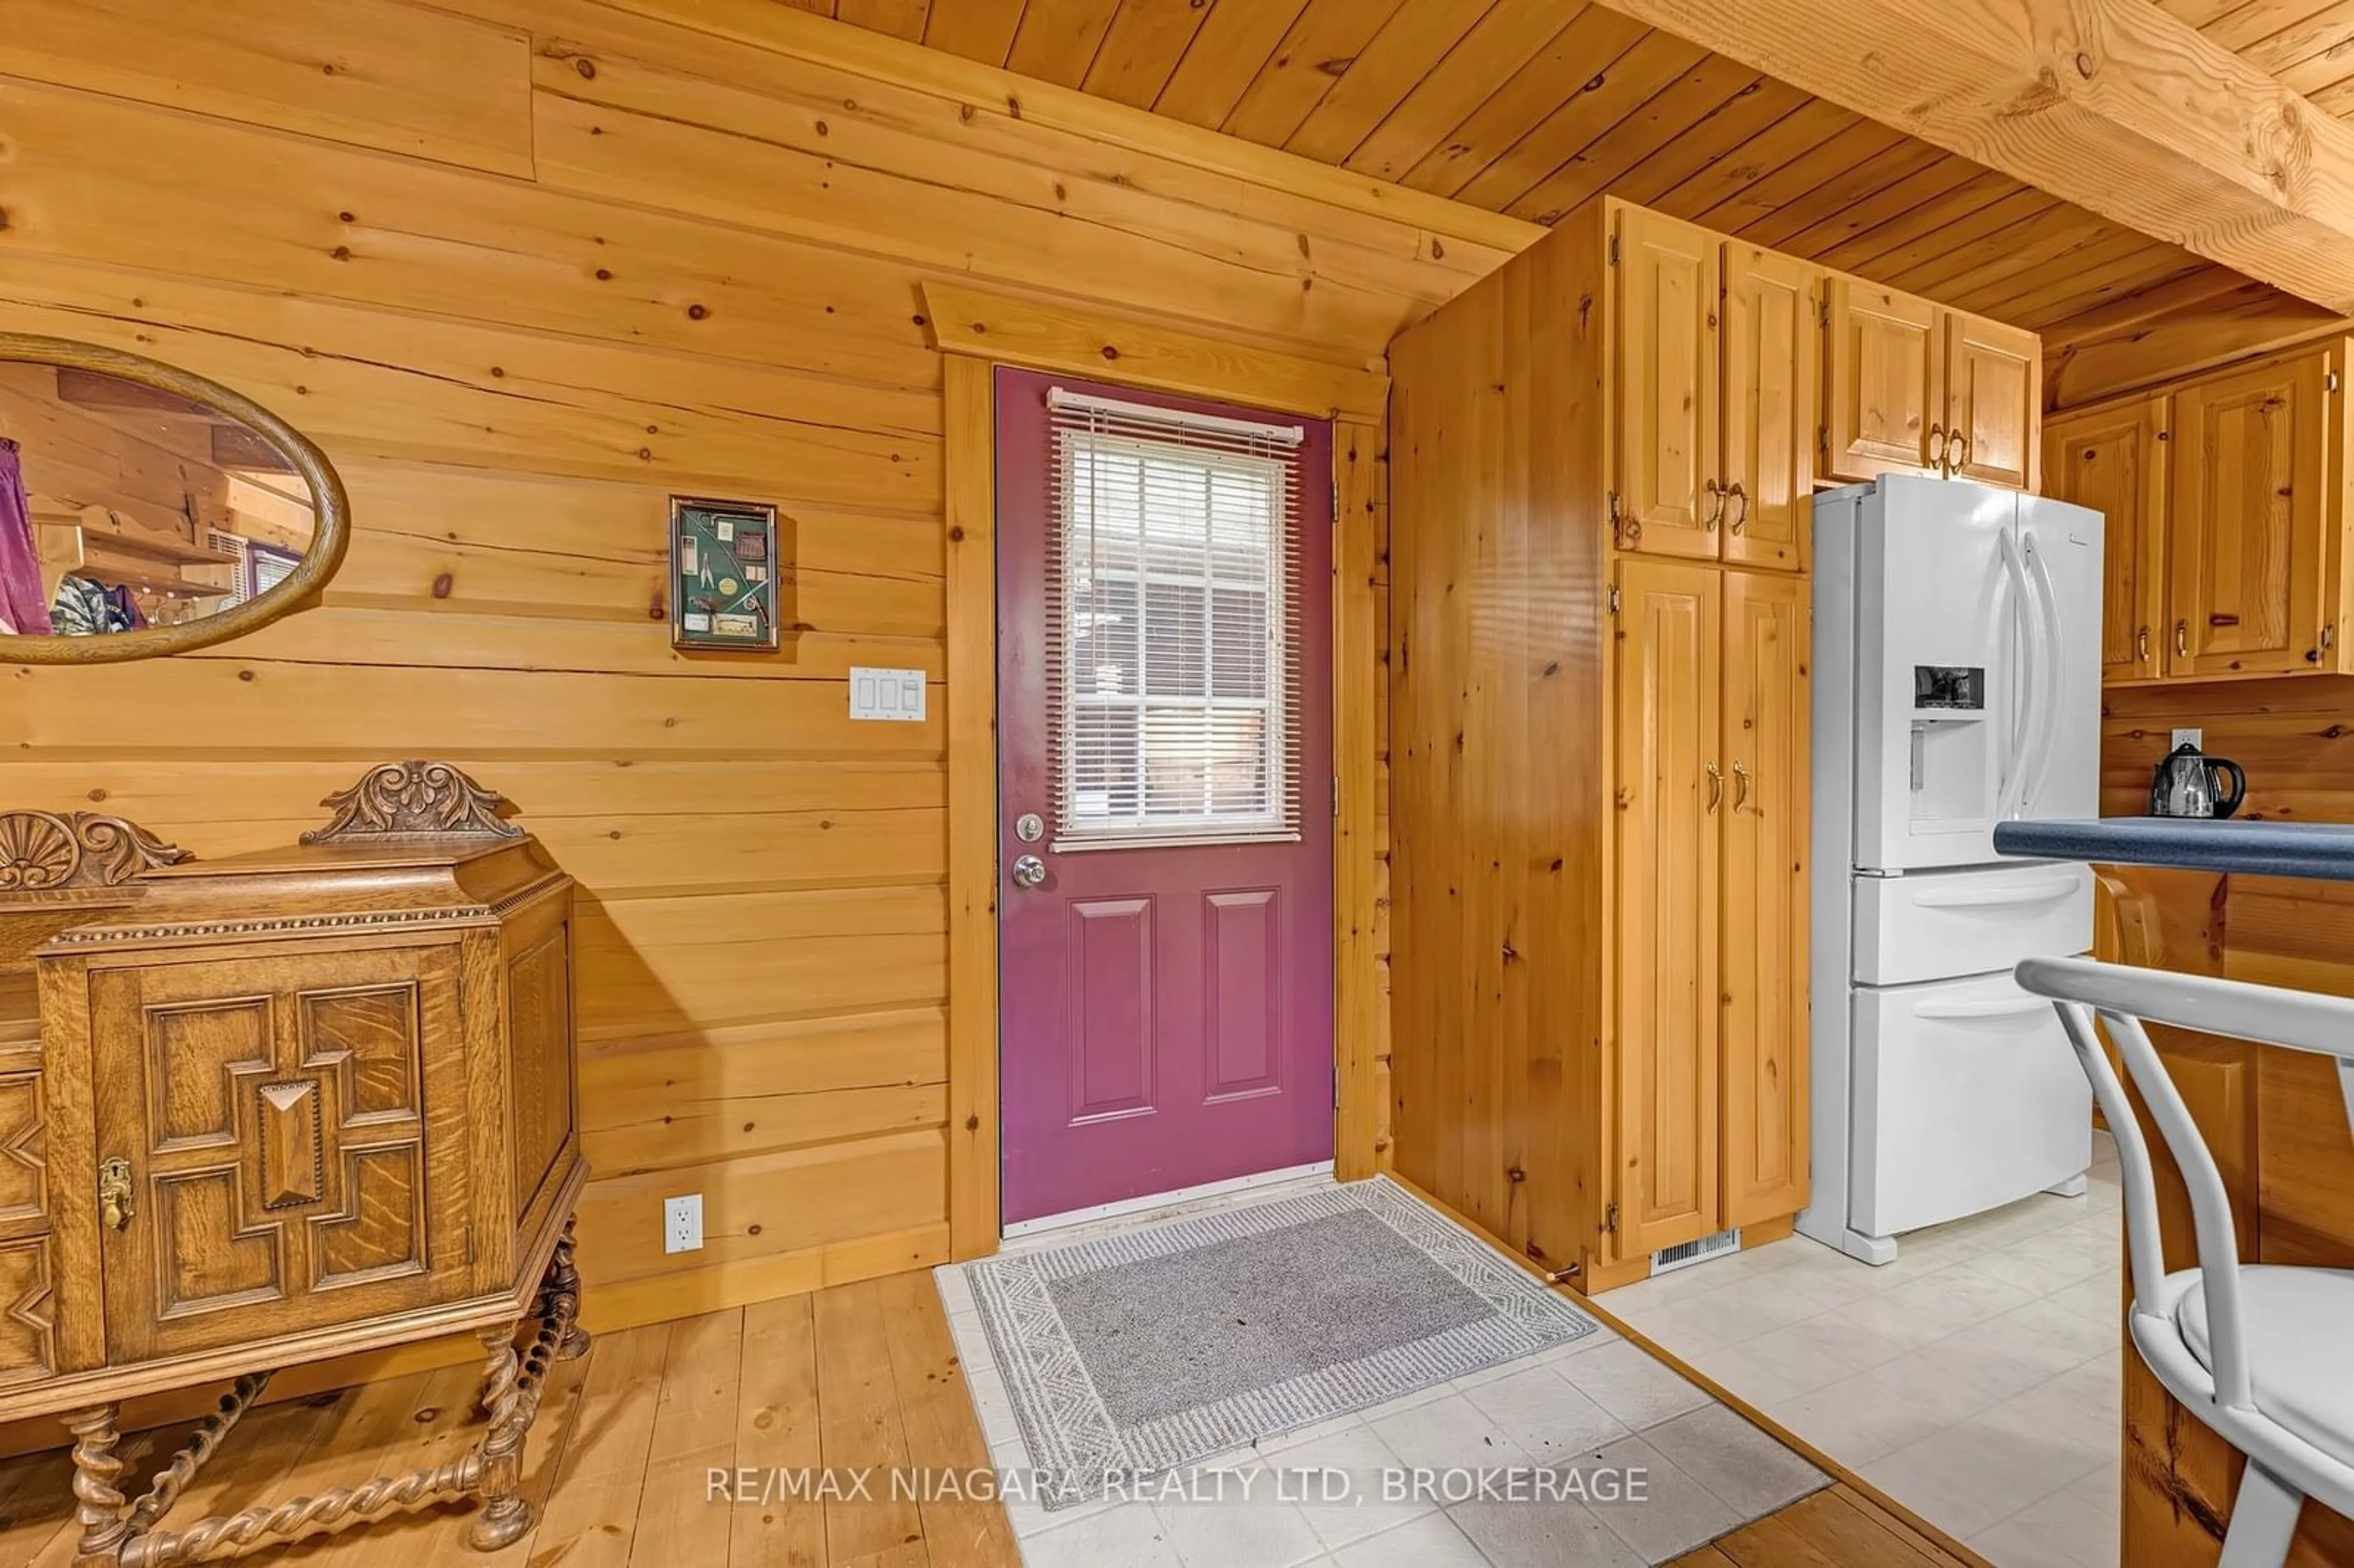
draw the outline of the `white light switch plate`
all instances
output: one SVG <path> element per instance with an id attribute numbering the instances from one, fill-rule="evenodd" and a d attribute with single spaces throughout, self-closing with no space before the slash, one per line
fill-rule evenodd
<path id="1" fill-rule="evenodd" d="M 2195 727 L 2173 728 L 2169 749 L 2179 748 L 2186 743 L 2203 750 L 2203 729 Z"/>
<path id="2" fill-rule="evenodd" d="M 924 671 L 854 666 L 849 672 L 850 717 L 854 720 L 922 723 L 926 717 L 927 678 Z"/>
<path id="3" fill-rule="evenodd" d="M 664 1248 L 666 1255 L 702 1249 L 704 1242 L 703 1199 L 699 1192 L 664 1199 Z"/>

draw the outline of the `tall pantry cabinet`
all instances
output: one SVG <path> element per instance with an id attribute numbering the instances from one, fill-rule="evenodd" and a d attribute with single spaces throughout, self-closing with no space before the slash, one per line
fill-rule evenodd
<path id="1" fill-rule="evenodd" d="M 1819 441 L 1820 272 L 1805 264 L 1613 201 L 1573 213 L 1549 237 L 1392 344 L 1394 1128 L 1400 1171 L 1528 1255 L 1589 1290 L 1648 1271 L 1650 1254 L 1734 1226 L 1782 1224 L 1806 1201 L 1807 507 Z"/>

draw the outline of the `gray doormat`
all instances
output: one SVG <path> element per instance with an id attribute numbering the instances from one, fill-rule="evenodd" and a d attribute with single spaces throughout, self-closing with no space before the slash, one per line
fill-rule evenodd
<path id="1" fill-rule="evenodd" d="M 966 1266 L 972 1293 L 1050 1511 L 1102 1493 L 1118 1478 L 1155 1475 L 1593 1333 L 1598 1326 L 1496 1252 L 1387 1180 L 1379 1178 L 1066 1245 L 1006 1255 Z"/>

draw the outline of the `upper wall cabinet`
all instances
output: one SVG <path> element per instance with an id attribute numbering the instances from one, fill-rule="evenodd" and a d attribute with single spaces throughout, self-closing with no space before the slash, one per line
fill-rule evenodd
<path id="1" fill-rule="evenodd" d="M 1821 273 L 1810 265 L 1643 209 L 1621 207 L 1613 212 L 1613 355 L 1617 387 L 1613 495 L 1615 540 L 1625 550 L 1794 570 L 1807 566 L 1803 504 L 1815 482 L 1813 440 L 1820 340 L 1816 325 Z"/>
<path id="2" fill-rule="evenodd" d="M 2163 671 L 2160 632 L 2165 618 L 2165 519 L 2169 440 L 2167 397 L 2147 397 L 2051 422 L 2046 430 L 2046 493 L 2099 511 L 2105 519 L 2104 547 L 2105 575 L 2102 662 L 2104 683 L 2148 679 Z"/>
<path id="3" fill-rule="evenodd" d="M 2106 683 L 2354 672 L 2343 624 L 2354 611 L 2354 591 L 2344 584 L 2347 454 L 2353 431 L 2342 387 L 2349 343 L 2336 339 L 2052 418 L 2044 482 L 2048 493 L 2102 511 L 2107 520 L 2103 663 Z"/>
<path id="4" fill-rule="evenodd" d="M 1822 435 L 1826 479 L 1865 482 L 1888 472 L 1965 477 L 1995 485 L 2029 489 L 2035 474 L 2040 434 L 2041 344 L 2038 335 L 1858 280 L 1833 276 L 1828 285 L 1825 419 Z"/>
<path id="5" fill-rule="evenodd" d="M 1616 264 L 1616 358 L 1619 389 L 1615 529 L 1620 547 L 1688 557 L 1716 558 L 1725 502 L 1719 448 L 1719 240 L 1705 230 L 1635 207 L 1619 209 L 1611 242 Z"/>

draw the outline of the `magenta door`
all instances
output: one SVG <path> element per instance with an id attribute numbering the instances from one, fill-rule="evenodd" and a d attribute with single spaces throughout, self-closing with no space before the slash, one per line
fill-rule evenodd
<path id="1" fill-rule="evenodd" d="M 1330 426 L 1002 369 L 997 372 L 1001 798 L 1000 901 L 1004 1220 L 1014 1223 L 1331 1159 L 1333 1092 Z"/>

